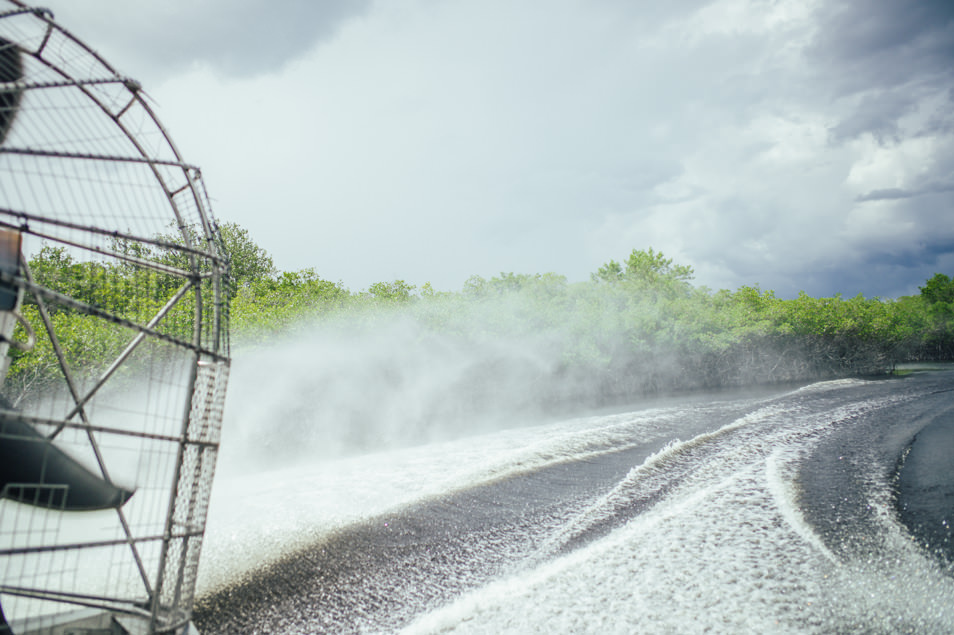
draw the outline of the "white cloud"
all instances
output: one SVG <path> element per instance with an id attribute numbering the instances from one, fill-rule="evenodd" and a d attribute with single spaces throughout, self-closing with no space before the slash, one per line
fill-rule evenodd
<path id="1" fill-rule="evenodd" d="M 938 150 L 942 149 L 940 140 L 929 137 L 920 137 L 908 138 L 896 144 L 887 145 L 879 144 L 869 136 L 851 143 L 856 158 L 846 178 L 846 182 L 859 196 L 875 190 L 916 188 L 931 174 Z"/>
<path id="2" fill-rule="evenodd" d="M 164 60 L 91 26 L 92 33 L 158 79 L 145 87 L 159 101 L 161 116 L 190 161 L 202 164 L 219 216 L 244 224 L 284 269 L 312 267 L 356 290 L 378 280 L 398 278 L 457 289 L 470 274 L 555 271 L 582 280 L 604 262 L 650 246 L 696 268 L 699 283 L 732 288 L 757 282 L 782 292 L 886 294 L 885 276 L 865 277 L 864 263 L 884 250 L 911 255 L 891 289 L 915 289 L 946 252 L 941 239 L 919 253 L 917 241 L 934 234 L 953 179 L 952 73 L 943 69 L 935 39 L 917 39 L 918 29 L 935 34 L 936 14 L 913 21 L 905 33 L 918 43 L 927 71 L 879 77 L 876 67 L 902 48 L 879 46 L 873 37 L 838 39 L 853 13 L 832 12 L 832 2 L 730 0 L 673 2 L 639 7 L 630 3 L 562 0 L 544 5 L 497 1 L 458 0 L 380 3 L 328 13 L 322 33 L 289 29 L 297 48 L 281 52 L 258 73 L 229 73 L 225 61 L 244 41 L 216 28 L 214 42 Z M 870 33 L 897 33 L 886 26 L 895 13 L 886 5 L 867 22 Z M 261 16 L 244 3 L 230 17 L 240 34 Z M 285 19 L 315 19 L 312 9 L 291 5 Z M 194 15 L 212 16 L 218 2 L 195 2 Z M 845 274 L 825 277 L 824 271 L 858 271 L 845 289 Z M 141 22 L 121 12 L 115 21 Z M 872 204 L 893 212 L 868 213 Z"/>

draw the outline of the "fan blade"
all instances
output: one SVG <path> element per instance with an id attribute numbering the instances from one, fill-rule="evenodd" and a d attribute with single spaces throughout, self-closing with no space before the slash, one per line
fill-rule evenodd
<path id="1" fill-rule="evenodd" d="M 39 506 L 70 511 L 84 511 L 120 507 L 133 495 L 132 491 L 118 487 L 96 475 L 53 444 L 29 424 L 7 413 L 0 413 L 0 484 L 5 498 Z M 50 486 L 65 486 L 69 489 L 50 489 Z"/>

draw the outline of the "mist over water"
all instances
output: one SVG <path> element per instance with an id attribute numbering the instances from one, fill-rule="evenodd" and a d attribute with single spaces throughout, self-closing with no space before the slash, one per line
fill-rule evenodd
<path id="1" fill-rule="evenodd" d="M 301 327 L 266 345 L 236 344 L 226 413 L 224 454 L 248 467 L 345 456 L 462 437 L 612 407 L 677 390 L 795 380 L 806 367 L 797 352 L 750 348 L 707 358 L 706 347 L 692 344 L 702 331 L 680 332 L 681 328 L 699 329 L 698 318 L 666 316 L 665 300 L 650 293 L 640 294 L 621 285 L 567 285 L 563 278 L 541 276 L 519 288 L 431 296 L 403 304 L 356 307 Z M 717 337 L 717 331 L 706 330 L 707 337 Z"/>
<path id="2" fill-rule="evenodd" d="M 526 322 L 501 324 L 485 305 L 479 311 L 442 317 L 446 323 L 434 329 L 435 314 L 411 311 L 383 311 L 348 322 L 341 320 L 317 323 L 268 346 L 235 350 L 226 412 L 224 458 L 266 467 L 297 461 L 339 457 L 455 438 L 531 423 L 559 411 L 573 410 L 575 397 L 594 394 L 585 377 L 565 372 L 564 359 L 573 335 L 572 325 L 538 328 Z M 493 311 L 512 316 L 513 307 L 496 306 Z"/>

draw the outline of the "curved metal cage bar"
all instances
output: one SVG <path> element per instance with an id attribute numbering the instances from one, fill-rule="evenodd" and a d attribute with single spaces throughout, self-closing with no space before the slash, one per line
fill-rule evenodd
<path id="1" fill-rule="evenodd" d="M 92 49 L 54 21 L 51 13 L 13 0 L 0 0 L 0 370 L 5 374 L 0 405 L 0 452 L 17 458 L 0 467 L 0 600 L 6 621 L 34 626 L 78 605 L 139 621 L 149 632 L 177 632 L 190 620 L 199 555 L 219 438 L 229 362 L 228 321 L 228 263 L 198 168 L 185 162 L 136 82 L 120 74 Z M 69 466 L 77 480 L 53 477 L 58 460 Z M 84 491 L 86 481 L 110 495 L 95 500 Z M 34 470 L 25 457 L 36 456 L 43 468 Z"/>

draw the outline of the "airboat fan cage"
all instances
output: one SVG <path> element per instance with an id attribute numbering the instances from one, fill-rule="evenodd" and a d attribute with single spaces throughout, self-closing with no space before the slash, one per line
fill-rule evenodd
<path id="1" fill-rule="evenodd" d="M 0 124 L 0 192 L 0 295 L 0 332 L 6 319 L 13 335 L 0 341 L 6 372 L 0 409 L 0 449 L 15 458 L 0 466 L 4 478 L 0 509 L 0 606 L 13 631 L 38 629 L 77 607 L 107 611 L 118 620 L 132 620 L 147 632 L 178 632 L 190 621 L 197 568 L 220 433 L 229 359 L 227 262 L 198 168 L 185 162 L 155 115 L 138 83 L 120 75 L 92 49 L 54 22 L 51 12 L 27 7 L 16 0 L 0 0 Z M 58 459 L 115 495 L 88 500 L 75 482 L 55 478 Z M 20 479 L 12 464 L 37 456 L 36 478 Z"/>

